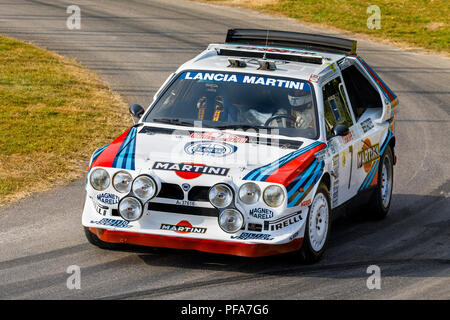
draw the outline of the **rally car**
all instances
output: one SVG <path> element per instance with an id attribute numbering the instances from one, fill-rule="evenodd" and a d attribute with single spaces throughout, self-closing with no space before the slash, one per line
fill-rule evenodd
<path id="1" fill-rule="evenodd" d="M 332 219 L 345 208 L 357 205 L 361 214 L 381 219 L 388 213 L 391 201 L 395 155 L 394 117 L 398 101 L 396 96 L 367 63 L 356 54 L 356 41 L 326 36 L 279 31 L 247 29 L 230 29 L 223 44 L 209 44 L 207 49 L 183 65 L 169 77 L 156 94 L 147 110 L 138 105 L 129 107 L 136 123 L 107 146 L 97 149 L 91 157 L 86 185 L 87 194 L 82 219 L 87 239 L 101 248 L 113 248 L 122 243 L 146 246 L 196 250 L 215 253 L 257 257 L 296 251 L 303 260 L 313 262 L 320 258 L 326 247 Z"/>

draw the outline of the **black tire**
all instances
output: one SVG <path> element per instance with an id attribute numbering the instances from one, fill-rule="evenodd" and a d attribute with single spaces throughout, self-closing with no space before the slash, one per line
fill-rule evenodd
<path id="1" fill-rule="evenodd" d="M 94 234 L 90 231 L 88 227 L 84 227 L 84 229 L 85 235 L 87 239 L 91 244 L 96 246 L 102 249 L 106 249 L 111 250 L 118 249 L 120 246 L 120 244 L 111 243 L 105 242 L 101 240 Z"/>
<path id="2" fill-rule="evenodd" d="M 306 222 L 304 239 L 302 247 L 299 252 L 300 257 L 301 261 L 308 264 L 313 263 L 319 261 L 325 250 L 327 245 L 331 227 L 331 210 L 329 190 L 325 184 L 321 183 L 318 188 L 316 193 L 310 206 Z M 313 247 L 311 243 L 310 236 L 310 225 L 311 211 L 313 207 L 315 201 L 319 193 L 325 197 L 328 208 L 328 217 L 327 232 L 324 244 L 320 250 L 316 251 Z"/>
<path id="3" fill-rule="evenodd" d="M 394 158 L 392 150 L 388 144 L 385 151 L 381 157 L 377 175 L 378 175 L 378 182 L 373 194 L 367 205 L 368 214 L 371 219 L 380 220 L 386 217 L 389 211 L 391 203 L 392 194 L 394 177 L 394 173 L 393 168 Z M 388 202 L 383 202 L 383 191 L 382 193 L 383 175 L 382 173 L 385 160 L 387 165 L 387 174 L 390 175 L 390 189 L 388 197 Z"/>

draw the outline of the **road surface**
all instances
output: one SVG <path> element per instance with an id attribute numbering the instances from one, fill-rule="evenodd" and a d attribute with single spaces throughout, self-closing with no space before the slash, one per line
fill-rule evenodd
<path id="1" fill-rule="evenodd" d="M 206 299 L 450 299 L 450 160 L 449 135 L 450 109 L 449 105 L 450 61 L 438 56 L 407 52 L 394 47 L 358 39 L 359 52 L 399 96 L 400 104 L 396 124 L 398 164 L 395 168 L 395 185 L 390 215 L 384 221 L 374 222 L 356 218 L 341 219 L 334 225 L 328 250 L 320 263 L 311 266 L 294 264 L 289 256 L 254 259 L 163 249 L 139 249 L 123 251 L 105 251 L 87 244 L 80 223 L 84 198 L 83 179 L 41 194 L 37 194 L 0 210 L 0 299 L 91 299 L 95 298 Z M 94 1 L 78 0 L 74 2 L 81 8 L 81 30 L 68 30 L 66 8 L 75 1 L 31 0 L 0 0 L 0 33 L 36 44 L 78 60 L 98 73 L 130 103 L 149 104 L 155 92 L 169 74 L 183 62 L 193 57 L 212 42 L 223 42 L 227 28 L 248 27 L 327 33 L 324 29 L 312 29 L 291 20 L 263 15 L 244 10 L 171 0 Z M 81 269 L 81 290 L 67 290 L 67 267 L 77 264 Z M 380 266 L 382 279 L 381 289 L 369 290 L 366 284 L 370 264 Z"/>

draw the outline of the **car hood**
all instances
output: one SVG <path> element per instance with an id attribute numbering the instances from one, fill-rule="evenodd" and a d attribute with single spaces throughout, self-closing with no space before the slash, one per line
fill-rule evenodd
<path id="1" fill-rule="evenodd" d="M 233 133 L 215 130 L 198 130 L 169 126 L 141 126 L 129 129 L 110 144 L 94 152 L 91 162 L 91 167 L 110 167 L 143 172 L 148 172 L 152 170 L 159 175 L 167 176 L 167 172 L 175 172 L 181 177 L 190 178 L 203 174 L 252 180 L 282 183 L 286 185 L 288 180 L 292 180 L 293 175 L 298 175 L 301 168 L 312 161 L 316 152 L 323 148 L 325 144 L 307 139 L 275 139 L 275 136 L 259 137 L 241 132 Z"/>

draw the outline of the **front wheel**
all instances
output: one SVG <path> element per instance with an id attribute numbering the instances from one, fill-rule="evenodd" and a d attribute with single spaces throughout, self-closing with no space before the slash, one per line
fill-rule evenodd
<path id="1" fill-rule="evenodd" d="M 118 249 L 120 246 L 120 244 L 110 243 L 105 242 L 99 239 L 95 234 L 90 231 L 88 227 L 84 227 L 84 229 L 85 235 L 89 243 L 90 243 L 102 249 L 106 249 L 111 250 Z"/>
<path id="2" fill-rule="evenodd" d="M 313 263 L 319 260 L 325 250 L 328 240 L 331 224 L 330 214 L 331 212 L 329 191 L 325 184 L 321 183 L 319 186 L 315 196 L 309 209 L 306 225 L 303 245 L 300 251 L 300 255 L 302 260 L 307 263 Z"/>

